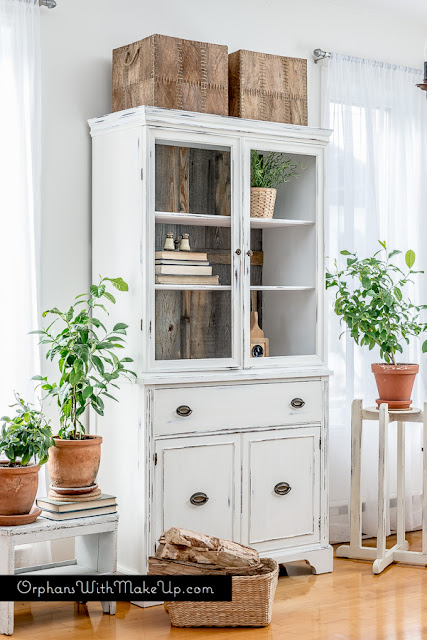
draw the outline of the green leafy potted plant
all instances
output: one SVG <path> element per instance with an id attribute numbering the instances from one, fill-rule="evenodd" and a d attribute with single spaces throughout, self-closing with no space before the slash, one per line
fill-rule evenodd
<path id="1" fill-rule="evenodd" d="M 42 412 L 35 409 L 15 393 L 16 403 L 10 406 L 16 408 L 15 415 L 11 418 L 7 416 L 2 417 L 2 431 L 0 437 L 0 450 L 8 459 L 0 461 L 0 516 L 29 514 L 33 506 L 38 486 L 38 473 L 41 465 L 47 461 L 49 456 L 48 452 L 53 443 L 51 429 Z"/>
<path id="2" fill-rule="evenodd" d="M 119 322 L 109 331 L 93 313 L 99 309 L 109 314 L 103 302 L 115 303 L 115 297 L 106 289 L 109 283 L 120 291 L 128 291 L 128 285 L 120 278 L 100 278 L 99 285 L 91 285 L 89 293 L 78 295 L 69 310 L 61 311 L 56 307 L 43 312 L 43 318 L 50 314 L 57 317 L 47 328 L 33 332 L 41 335 L 40 343 L 49 346 L 45 357 L 58 363 L 60 378 L 58 382 L 49 382 L 48 378 L 40 375 L 34 377 L 46 392 L 46 397 L 55 398 L 59 409 L 60 425 L 58 435 L 54 437 L 55 447 L 51 452 L 48 465 L 53 488 L 85 488 L 93 485 L 99 468 L 102 437 L 86 434 L 82 419 L 89 406 L 101 417 L 104 413 L 104 398 L 116 399 L 111 392 L 112 387 L 119 388 L 116 382 L 123 378 L 137 375 L 126 367 L 133 360 L 128 357 L 119 358 L 117 352 L 123 348 L 128 325 Z"/>
<path id="3" fill-rule="evenodd" d="M 396 363 L 396 355 L 403 352 L 402 342 L 409 343 L 410 336 L 418 336 L 427 330 L 427 324 L 420 320 L 421 311 L 427 308 L 427 305 L 416 305 L 410 300 L 404 297 L 403 289 L 411 282 L 411 275 L 424 272 L 412 270 L 415 260 L 415 254 L 411 249 L 405 253 L 406 273 L 391 260 L 401 253 L 398 249 L 388 253 L 386 243 L 380 241 L 381 249 L 369 258 L 359 259 L 357 254 L 345 250 L 340 253 L 348 257 L 345 269 L 339 269 L 335 260 L 335 271 L 326 273 L 326 288 L 336 288 L 334 310 L 344 324 L 357 344 L 372 349 L 378 345 L 383 363 L 372 364 L 372 370 L 375 376 L 379 394 L 376 404 L 387 403 L 391 409 L 408 409 L 411 404 L 411 395 L 415 377 L 419 369 L 419 364 Z M 427 352 L 427 339 L 422 346 L 422 351 Z M 379 257 L 383 250 L 387 253 L 384 258 Z"/>
<path id="4" fill-rule="evenodd" d="M 297 168 L 304 169 L 303 165 L 295 162 L 281 153 L 273 152 L 262 154 L 255 150 L 251 150 L 251 208 L 250 213 L 251 217 L 260 218 L 272 218 L 274 213 L 274 209 L 278 186 L 283 183 L 290 181 L 291 178 L 298 178 Z"/>

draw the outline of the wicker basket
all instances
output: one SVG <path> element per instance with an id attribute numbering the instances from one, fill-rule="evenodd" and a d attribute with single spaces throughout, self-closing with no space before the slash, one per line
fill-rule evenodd
<path id="1" fill-rule="evenodd" d="M 275 202 L 277 193 L 277 190 L 273 188 L 263 188 L 251 187 L 250 216 L 254 218 L 273 218 Z"/>
<path id="2" fill-rule="evenodd" d="M 272 559 L 263 559 L 261 564 L 271 569 L 268 573 L 252 576 L 232 576 L 232 602 L 166 602 L 164 606 L 169 615 L 172 626 L 181 627 L 262 627 L 268 625 L 271 621 L 273 604 L 278 578 L 279 568 L 277 562 Z"/>

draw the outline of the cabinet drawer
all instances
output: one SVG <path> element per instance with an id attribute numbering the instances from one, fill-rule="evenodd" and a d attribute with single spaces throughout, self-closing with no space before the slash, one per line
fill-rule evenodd
<path id="1" fill-rule="evenodd" d="M 165 529 L 176 526 L 228 539 L 238 539 L 240 532 L 240 438 L 223 436 L 219 438 L 205 437 L 164 440 L 156 444 L 157 461 L 154 492 L 156 504 L 156 540 Z"/>
<path id="2" fill-rule="evenodd" d="M 243 483 L 244 542 L 262 551 L 278 548 L 312 543 L 320 540 L 320 449 L 319 445 L 320 427 L 303 427 L 296 429 L 287 429 L 257 434 L 244 434 L 243 475 Z"/>
<path id="3" fill-rule="evenodd" d="M 166 388 L 154 390 L 154 414 L 153 418 L 155 435 L 172 435 L 182 433 L 195 433 L 211 429 L 242 428 L 320 422 L 322 418 L 322 382 L 317 381 L 303 381 L 239 385 Z"/>

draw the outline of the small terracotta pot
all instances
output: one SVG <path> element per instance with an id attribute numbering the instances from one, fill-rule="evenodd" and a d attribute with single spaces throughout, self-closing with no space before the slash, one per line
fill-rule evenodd
<path id="1" fill-rule="evenodd" d="M 86 487 L 94 485 L 100 464 L 102 438 L 99 436 L 86 436 L 81 440 L 64 440 L 56 436 L 54 439 L 56 446 L 49 448 L 49 454 L 48 467 L 52 486 L 69 488 Z"/>
<path id="2" fill-rule="evenodd" d="M 419 364 L 396 364 L 396 365 L 380 363 L 370 365 L 374 374 L 380 398 L 376 400 L 378 408 L 382 402 L 388 404 L 389 409 L 409 409 L 412 401 L 411 396 L 415 378 L 419 370 Z"/>
<path id="3" fill-rule="evenodd" d="M 29 514 L 33 506 L 38 488 L 38 474 L 40 467 L 39 465 L 32 465 L 20 467 L 9 467 L 6 462 L 0 462 L 0 515 L 16 515 Z"/>

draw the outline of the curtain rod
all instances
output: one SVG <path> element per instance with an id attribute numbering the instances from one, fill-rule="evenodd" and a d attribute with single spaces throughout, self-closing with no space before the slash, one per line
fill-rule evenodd
<path id="1" fill-rule="evenodd" d="M 39 4 L 40 6 L 44 6 L 50 9 L 56 8 L 57 4 L 55 0 L 39 0 Z"/>
<path id="2" fill-rule="evenodd" d="M 331 56 L 330 52 L 323 51 L 322 49 L 318 48 L 313 51 L 314 61 L 316 63 L 322 60 Z"/>

